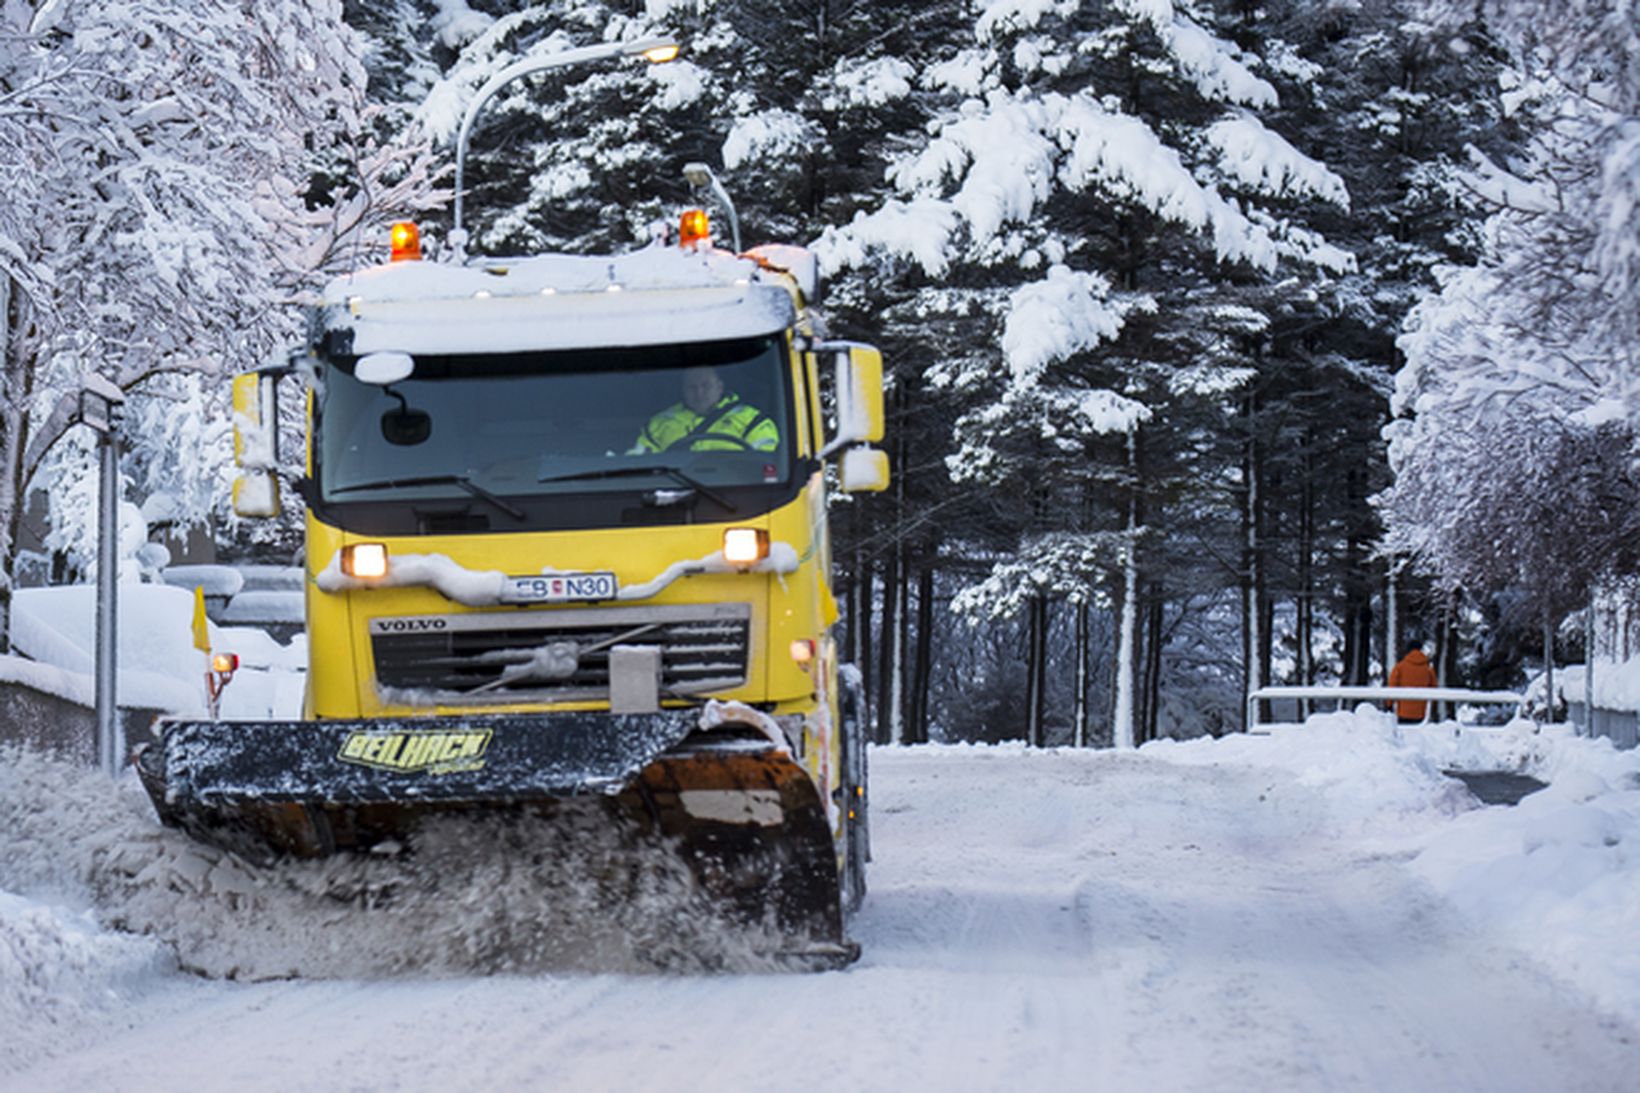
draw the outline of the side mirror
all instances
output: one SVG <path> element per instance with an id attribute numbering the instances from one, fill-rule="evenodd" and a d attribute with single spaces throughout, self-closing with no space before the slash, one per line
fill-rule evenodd
<path id="1" fill-rule="evenodd" d="M 232 484 L 232 507 L 238 516 L 253 518 L 276 517 L 280 511 L 279 485 L 275 472 L 277 464 L 277 420 L 274 376 L 261 373 L 247 373 L 234 377 L 232 394 L 235 464 L 244 471 Z"/>
<path id="2" fill-rule="evenodd" d="M 270 470 L 258 470 L 236 476 L 232 486 L 231 501 L 233 510 L 238 516 L 248 518 L 270 518 L 278 516 L 282 510 L 279 483 L 276 475 Z"/>
<path id="3" fill-rule="evenodd" d="M 840 486 L 843 492 L 879 492 L 887 488 L 891 479 L 887 452 L 867 447 L 858 447 L 845 451 L 839 465 Z"/>
<path id="4" fill-rule="evenodd" d="M 361 382 L 379 386 L 386 386 L 409 378 L 414 372 L 414 360 L 409 354 L 395 351 L 382 351 L 368 354 L 359 358 L 355 367 L 355 378 Z"/>
<path id="5" fill-rule="evenodd" d="M 844 343 L 822 343 L 815 351 L 833 355 L 837 400 L 837 435 L 823 448 L 822 457 L 850 444 L 877 442 L 884 436 L 884 413 L 882 357 L 879 350 L 869 345 Z"/>

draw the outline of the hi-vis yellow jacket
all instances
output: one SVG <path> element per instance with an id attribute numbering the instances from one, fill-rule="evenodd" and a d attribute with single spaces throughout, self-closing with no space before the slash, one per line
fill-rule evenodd
<path id="1" fill-rule="evenodd" d="M 779 444 L 778 426 L 767 415 L 740 400 L 737 394 L 727 394 L 707 414 L 698 414 L 680 402 L 655 415 L 641 433 L 633 450 L 637 452 L 659 452 L 674 448 L 698 451 L 774 450 Z"/>

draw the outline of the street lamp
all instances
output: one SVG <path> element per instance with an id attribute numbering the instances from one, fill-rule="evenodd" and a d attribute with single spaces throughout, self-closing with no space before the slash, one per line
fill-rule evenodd
<path id="1" fill-rule="evenodd" d="M 685 179 L 696 189 L 709 188 L 728 214 L 734 253 L 741 254 L 741 244 L 737 213 L 734 205 L 728 193 L 709 166 L 701 162 L 692 162 L 685 165 L 683 172 Z"/>
<path id="2" fill-rule="evenodd" d="M 681 46 L 669 37 L 651 37 L 631 41 L 579 48 L 541 57 L 523 59 L 501 70 L 484 83 L 465 111 L 457 137 L 455 180 L 454 219 L 451 240 L 457 261 L 464 260 L 467 237 L 463 225 L 464 190 L 463 182 L 467 143 L 475 119 L 482 106 L 504 86 L 514 80 L 541 71 L 622 56 L 641 56 L 652 63 L 664 63 L 675 59 Z"/>
<path id="3" fill-rule="evenodd" d="M 117 431 L 124 401 L 122 389 L 94 372 L 86 376 L 78 396 L 77 420 L 97 432 L 99 453 L 99 509 L 95 681 L 98 763 L 111 777 L 119 772 L 116 681 L 117 677 L 117 612 L 118 470 Z"/>

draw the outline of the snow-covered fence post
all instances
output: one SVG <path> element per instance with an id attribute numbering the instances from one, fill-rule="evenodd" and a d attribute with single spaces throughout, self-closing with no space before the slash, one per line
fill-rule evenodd
<path id="1" fill-rule="evenodd" d="M 79 397 L 78 421 L 93 429 L 98 435 L 99 465 L 99 498 L 95 686 L 98 758 L 100 766 L 110 777 L 117 775 L 119 759 L 117 705 L 117 609 L 119 480 L 117 434 L 124 394 L 117 386 L 93 372 L 85 377 Z"/>

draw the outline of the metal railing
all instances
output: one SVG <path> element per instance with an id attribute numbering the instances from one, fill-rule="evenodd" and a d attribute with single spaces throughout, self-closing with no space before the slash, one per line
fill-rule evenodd
<path id="1" fill-rule="evenodd" d="M 1261 722 L 1259 718 L 1260 702 L 1287 699 L 1297 700 L 1368 701 L 1426 701 L 1426 719 L 1433 714 L 1433 704 L 1439 702 L 1470 705 L 1512 705 L 1516 707 L 1516 717 L 1522 714 L 1526 700 L 1524 695 L 1508 691 L 1485 691 L 1443 687 L 1395 687 L 1379 686 L 1270 686 L 1255 690 L 1247 696 L 1246 723 L 1249 732 L 1258 731 L 1262 726 L 1278 722 Z"/>

